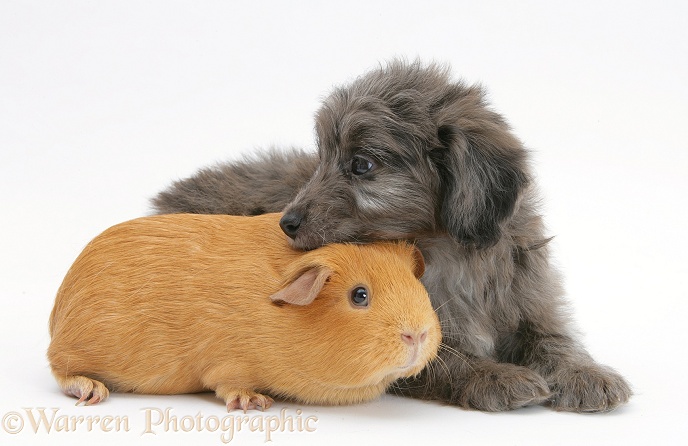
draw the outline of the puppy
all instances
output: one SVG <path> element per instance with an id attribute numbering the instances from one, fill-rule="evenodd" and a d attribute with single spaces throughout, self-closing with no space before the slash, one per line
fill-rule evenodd
<path id="1" fill-rule="evenodd" d="M 425 285 L 441 321 L 444 343 L 450 345 L 417 378 L 398 381 L 393 391 L 410 397 L 441 400 L 464 407 L 488 411 L 500 411 L 543 403 L 559 411 L 604 412 L 627 402 L 632 392 L 627 382 L 617 372 L 594 361 L 572 334 L 571 323 L 564 310 L 563 291 L 558 274 L 551 265 L 547 238 L 536 204 L 538 200 L 526 152 L 501 116 L 487 106 L 482 88 L 451 80 L 446 67 L 394 61 L 370 72 L 327 96 L 316 116 L 317 155 L 295 150 L 283 153 L 272 151 L 244 161 L 203 169 L 193 177 L 176 182 L 152 201 L 158 213 L 197 212 L 247 215 L 285 210 L 280 225 L 296 247 L 309 250 L 332 242 L 370 242 L 376 240 L 408 239 L 417 243 L 426 260 Z"/>

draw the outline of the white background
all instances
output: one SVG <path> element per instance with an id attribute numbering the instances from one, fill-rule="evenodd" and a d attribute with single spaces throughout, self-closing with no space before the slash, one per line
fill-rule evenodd
<path id="1" fill-rule="evenodd" d="M 100 406 L 73 408 L 74 400 L 62 395 L 50 374 L 45 354 L 48 343 L 47 322 L 55 292 L 74 258 L 91 238 L 112 224 L 149 213 L 149 199 L 174 179 L 189 176 L 198 168 L 273 145 L 313 147 L 313 114 L 332 87 L 346 82 L 396 55 L 450 63 L 456 77 L 486 85 L 494 108 L 504 114 L 530 151 L 542 193 L 544 210 L 559 267 L 564 271 L 573 312 L 587 347 L 597 359 L 620 370 L 634 386 L 635 395 L 628 405 L 608 415 L 562 414 L 538 407 L 491 415 L 389 396 L 371 404 L 347 407 L 306 407 L 278 404 L 271 411 L 275 416 L 282 407 L 318 418 L 316 432 L 275 433 L 274 444 L 372 444 L 385 443 L 554 445 L 559 444 L 675 444 L 686 440 L 686 308 L 688 265 L 686 177 L 688 173 L 688 5 L 683 1 L 530 1 L 304 2 L 156 1 L 1 1 L 0 6 L 0 406 L 2 444 L 64 443 L 221 444 L 220 432 L 157 432 L 144 435 L 146 407 L 171 408 L 176 416 L 224 417 L 224 405 L 210 395 L 150 396 L 116 394 Z M 115 433 L 81 427 L 77 432 L 34 433 L 24 408 L 59 408 L 58 415 L 129 417 L 130 431 Z M 233 443 L 264 444 L 262 432 L 237 432 Z M 21 414 L 25 429 L 13 435 L 6 432 L 18 424 L 14 412 Z"/>

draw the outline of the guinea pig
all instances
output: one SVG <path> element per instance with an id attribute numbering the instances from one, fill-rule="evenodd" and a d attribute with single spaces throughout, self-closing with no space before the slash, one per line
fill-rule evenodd
<path id="1" fill-rule="evenodd" d="M 89 243 L 72 265 L 58 290 L 49 323 L 51 341 L 47 354 L 53 374 L 64 393 L 78 398 L 77 403 L 94 404 L 108 398 L 110 391 L 155 394 L 176 394 L 212 391 L 227 403 L 227 409 L 268 409 L 276 396 L 309 404 L 350 404 L 378 398 L 395 379 L 416 375 L 436 355 L 441 339 L 439 322 L 420 279 L 425 269 L 421 253 L 407 243 L 333 244 L 306 253 L 292 248 L 279 227 L 280 213 L 252 217 L 176 214 L 145 217 L 112 226 Z"/>

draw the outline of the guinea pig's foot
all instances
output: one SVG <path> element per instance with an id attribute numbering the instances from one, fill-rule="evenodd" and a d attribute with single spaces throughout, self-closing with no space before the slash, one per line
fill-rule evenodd
<path id="1" fill-rule="evenodd" d="M 96 404 L 104 400 L 109 396 L 109 392 L 103 383 L 84 376 L 75 375 L 64 377 L 58 381 L 64 393 L 71 396 L 78 398 L 78 400 L 75 405 L 78 405 L 82 403 L 86 406 Z"/>
<path id="2" fill-rule="evenodd" d="M 231 389 L 222 392 L 222 396 L 216 389 L 217 394 L 226 401 L 228 413 L 229 412 L 235 409 L 242 409 L 245 413 L 249 410 L 259 409 L 263 411 L 269 408 L 274 401 L 271 397 L 257 393 L 251 390 L 245 389 Z"/>

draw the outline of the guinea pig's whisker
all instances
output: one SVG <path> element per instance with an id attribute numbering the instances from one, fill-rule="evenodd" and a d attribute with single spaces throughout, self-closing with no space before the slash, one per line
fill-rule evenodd
<path id="1" fill-rule="evenodd" d="M 391 391 L 392 394 L 396 396 L 400 397 L 404 396 L 399 392 L 399 389 L 397 385 L 391 385 L 388 390 Z"/>
<path id="2" fill-rule="evenodd" d="M 434 362 L 434 361 L 430 363 L 428 369 L 432 371 L 434 375 L 438 375 L 435 369 L 435 365 L 443 368 L 447 376 L 450 376 L 451 374 L 450 370 L 445 360 L 442 358 L 438 356 L 437 359 L 437 363 Z"/>
<path id="3" fill-rule="evenodd" d="M 433 309 L 436 311 L 436 312 L 442 308 L 444 306 L 451 302 L 450 300 L 447 300 L 444 302 L 436 308 Z"/>
<path id="4" fill-rule="evenodd" d="M 448 329 L 446 330 L 443 331 L 448 331 L 452 326 L 450 323 L 444 322 L 440 322 L 440 328 L 444 329 Z M 446 337 L 448 337 L 444 334 L 443 332 L 443 336 Z"/>
<path id="5" fill-rule="evenodd" d="M 470 363 L 465 355 L 459 351 L 442 342 L 439 347 L 440 350 L 444 350 L 451 354 L 460 360 L 473 371 L 474 371 Z"/>
<path id="6" fill-rule="evenodd" d="M 420 382 L 418 382 L 414 385 L 410 385 L 409 382 L 410 378 L 405 378 L 398 381 L 399 382 L 403 383 L 404 384 L 400 386 L 400 385 L 395 383 L 393 387 L 396 390 L 400 391 L 402 389 L 400 388 L 409 389 L 415 389 L 426 388 L 427 384 Z M 403 396 L 403 392 L 399 394 Z"/>

